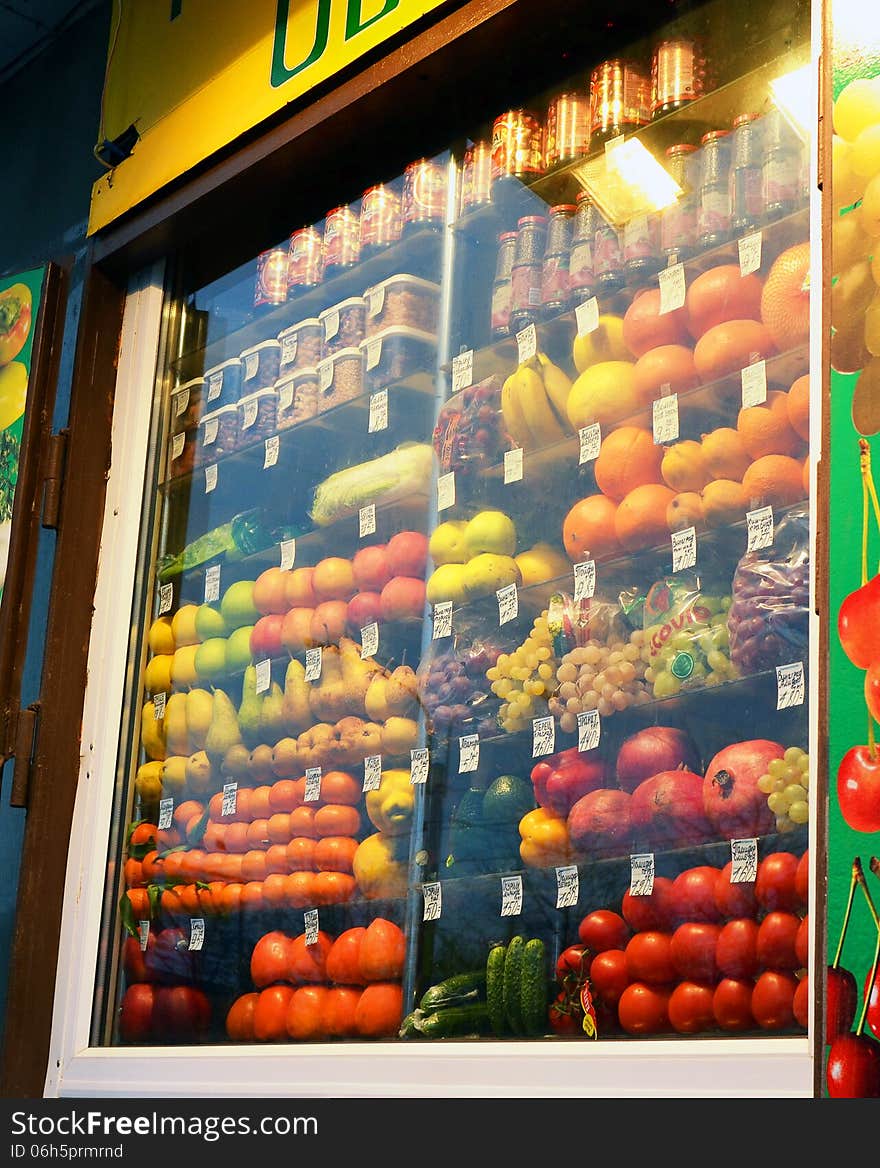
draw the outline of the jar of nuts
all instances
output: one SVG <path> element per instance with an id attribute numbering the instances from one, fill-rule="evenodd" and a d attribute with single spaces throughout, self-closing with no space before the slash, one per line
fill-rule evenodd
<path id="1" fill-rule="evenodd" d="M 277 421 L 276 425 L 279 432 L 315 416 L 318 411 L 319 387 L 319 378 L 317 368 L 313 366 L 302 368 L 284 375 L 277 381 L 275 386 L 278 396 Z"/>
<path id="2" fill-rule="evenodd" d="M 316 317 L 303 320 L 285 329 L 277 335 L 281 345 L 280 358 L 280 377 L 302 367 L 314 366 L 322 357 L 323 327 L 321 320 Z"/>
<path id="3" fill-rule="evenodd" d="M 349 347 L 338 351 L 331 356 L 322 360 L 317 367 L 319 386 L 319 413 L 360 396 L 364 391 L 364 355 L 358 347 Z"/>
<path id="4" fill-rule="evenodd" d="M 322 358 L 326 358 L 345 348 L 356 347 L 365 336 L 366 303 L 363 297 L 356 296 L 347 299 L 330 307 L 319 314 L 323 330 Z"/>
<path id="5" fill-rule="evenodd" d="M 437 327 L 440 289 L 438 285 L 419 277 L 399 273 L 366 290 L 364 296 L 367 307 L 366 336 L 372 336 L 390 326 L 404 326 L 435 334 Z"/>
<path id="6" fill-rule="evenodd" d="M 238 403 L 239 421 L 239 431 L 238 446 L 243 447 L 270 437 L 276 432 L 277 392 L 273 386 L 242 397 Z"/>

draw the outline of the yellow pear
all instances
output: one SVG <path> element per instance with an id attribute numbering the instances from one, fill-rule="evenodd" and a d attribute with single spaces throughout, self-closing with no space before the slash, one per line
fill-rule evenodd
<path id="1" fill-rule="evenodd" d="M 302 773 L 302 768 L 299 761 L 298 744 L 297 739 L 293 737 L 285 737 L 275 742 L 273 750 L 272 769 L 274 778 L 290 778 Z"/>
<path id="2" fill-rule="evenodd" d="M 177 610 L 172 617 L 172 632 L 176 647 L 197 645 L 200 639 L 196 631 L 195 620 L 199 605 L 187 604 Z"/>
<path id="3" fill-rule="evenodd" d="M 250 753 L 247 748 L 241 741 L 230 746 L 223 757 L 220 766 L 221 775 L 226 779 L 242 779 L 247 775 L 249 758 Z"/>
<path id="4" fill-rule="evenodd" d="M 186 784 L 187 775 L 186 771 L 187 763 L 187 757 L 180 755 L 172 755 L 167 757 L 162 765 L 162 778 L 163 794 L 172 798 L 177 802 L 180 798 Z"/>
<path id="5" fill-rule="evenodd" d="M 201 688 L 195 688 L 188 691 L 186 695 L 186 721 L 191 751 L 196 751 L 204 749 L 205 741 L 211 722 L 213 714 L 213 694 L 208 690 Z"/>
<path id="6" fill-rule="evenodd" d="M 387 699 L 388 677 L 383 673 L 377 673 L 372 678 L 364 697 L 364 707 L 367 715 L 372 721 L 383 722 L 389 716 L 388 711 Z"/>
<path id="7" fill-rule="evenodd" d="M 309 683 L 309 700 L 313 718 L 321 722 L 335 723 L 349 713 L 347 697 L 342 671 L 341 655 L 338 647 L 331 644 L 323 647 L 321 676 L 318 681 Z"/>
<path id="8" fill-rule="evenodd" d="M 211 725 L 208 731 L 204 748 L 212 759 L 219 765 L 232 747 L 242 743 L 236 709 L 229 696 L 224 690 L 217 688 L 214 692 L 214 699 Z"/>
<path id="9" fill-rule="evenodd" d="M 384 673 L 384 668 L 372 659 L 365 660 L 361 659 L 361 647 L 349 637 L 341 637 L 339 644 L 343 686 L 346 694 L 347 712 L 355 716 L 362 717 L 365 712 L 365 697 L 373 678 Z"/>
<path id="10" fill-rule="evenodd" d="M 412 719 L 394 716 L 387 719 L 382 728 L 381 737 L 381 752 L 383 757 L 387 755 L 393 757 L 408 758 L 411 750 L 417 747 L 419 734 L 418 723 Z"/>
<path id="11" fill-rule="evenodd" d="M 172 686 L 175 689 L 183 689 L 197 685 L 200 679 L 195 664 L 196 656 L 199 646 L 194 644 L 178 647 L 173 654 L 170 673 Z"/>
<path id="12" fill-rule="evenodd" d="M 309 684 L 305 679 L 305 666 L 296 658 L 291 658 L 286 671 L 282 713 L 283 717 L 284 734 L 294 736 L 302 732 L 312 725 L 313 721 L 309 698 L 310 688 Z"/>
<path id="13" fill-rule="evenodd" d="M 163 762 L 158 760 L 152 760 L 141 765 L 136 772 L 134 783 L 136 793 L 142 803 L 148 806 L 155 806 L 163 795 Z"/>
<path id="14" fill-rule="evenodd" d="M 156 708 L 152 700 L 144 704 L 142 709 L 141 730 L 141 743 L 144 750 L 150 760 L 164 760 L 167 752 L 166 747 L 165 724 L 164 718 L 156 719 Z"/>
<path id="15" fill-rule="evenodd" d="M 275 776 L 272 768 L 273 760 L 273 748 L 265 743 L 255 747 L 251 752 L 248 764 L 248 773 L 255 784 L 273 783 Z"/>
<path id="16" fill-rule="evenodd" d="M 238 710 L 238 723 L 241 736 L 245 744 L 252 749 L 261 742 L 261 715 L 264 695 L 256 693 L 256 665 L 250 665 L 245 668 L 242 685 L 242 698 Z"/>
<path id="17" fill-rule="evenodd" d="M 187 722 L 187 695 L 183 692 L 175 692 L 170 695 L 166 701 L 165 710 L 165 725 L 166 747 L 169 754 L 187 756 L 190 752 Z"/>
<path id="18" fill-rule="evenodd" d="M 192 754 L 185 762 L 185 773 L 188 792 L 193 798 L 199 798 L 213 792 L 217 785 L 213 767 L 208 755 L 203 749 Z"/>
<path id="19" fill-rule="evenodd" d="M 273 744 L 279 739 L 285 736 L 287 731 L 284 713 L 284 692 L 279 684 L 273 680 L 269 692 L 265 694 L 260 713 L 260 726 L 262 737 L 265 743 Z"/>
<path id="20" fill-rule="evenodd" d="M 408 718 L 416 716 L 419 706 L 419 691 L 418 676 L 411 666 L 401 665 L 395 668 L 387 679 L 385 697 L 387 708 L 386 718 L 394 716 Z"/>

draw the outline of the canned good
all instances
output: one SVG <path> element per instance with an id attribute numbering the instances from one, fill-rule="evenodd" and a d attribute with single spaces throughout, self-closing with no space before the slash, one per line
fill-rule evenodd
<path id="1" fill-rule="evenodd" d="M 401 198 L 393 188 L 385 184 L 377 184 L 364 192 L 361 199 L 360 218 L 360 249 L 362 258 L 367 258 L 380 252 L 393 243 L 400 239 L 402 231 L 402 215 Z"/>
<path id="2" fill-rule="evenodd" d="M 487 139 L 470 144 L 465 153 L 462 166 L 461 214 L 470 209 L 491 204 L 492 164 L 492 143 Z"/>
<path id="3" fill-rule="evenodd" d="M 411 233 L 415 229 L 428 227 L 436 229 L 442 228 L 445 222 L 447 187 L 446 164 L 435 159 L 423 158 L 409 164 L 404 171 L 403 212 L 403 234 Z"/>
<path id="4" fill-rule="evenodd" d="M 705 93 L 705 80 L 706 62 L 702 47 L 697 39 L 688 37 L 677 37 L 663 40 L 656 46 L 652 58 L 652 88 L 651 109 L 653 118 L 659 118 L 690 103 Z"/>
<path id="5" fill-rule="evenodd" d="M 668 147 L 665 153 L 667 170 L 682 191 L 675 203 L 663 210 L 660 216 L 660 253 L 667 258 L 673 256 L 678 260 L 685 260 L 695 253 L 697 246 L 697 193 L 698 181 L 696 172 L 697 149 L 693 144 L 679 143 Z"/>
<path id="6" fill-rule="evenodd" d="M 257 259 L 257 271 L 254 294 L 254 308 L 284 304 L 287 298 L 288 264 L 288 252 L 286 248 L 274 248 L 260 254 Z"/>
<path id="7" fill-rule="evenodd" d="M 729 181 L 730 153 L 729 131 L 718 130 L 705 133 L 701 140 L 700 163 L 700 187 L 698 213 L 698 244 L 703 249 L 719 246 L 730 238 L 731 230 L 730 186 Z"/>
<path id="8" fill-rule="evenodd" d="M 492 140 L 492 178 L 493 190 L 500 183 L 515 181 L 524 182 L 540 176 L 544 172 L 542 123 L 536 114 L 526 109 L 512 109 L 497 117 L 493 123 Z"/>
<path id="9" fill-rule="evenodd" d="M 325 278 L 354 267 L 360 257 L 360 240 L 358 215 L 351 206 L 346 205 L 337 207 L 328 212 L 325 218 L 323 240 L 323 263 Z"/>
<path id="10" fill-rule="evenodd" d="M 316 226 L 308 226 L 294 232 L 290 237 L 288 252 L 288 290 L 305 290 L 316 286 L 321 282 L 323 274 L 323 243 L 322 234 Z"/>
<path id="11" fill-rule="evenodd" d="M 651 119 L 651 80 L 635 62 L 620 58 L 605 61 L 593 70 L 590 78 L 591 140 L 600 143 L 649 123 Z"/>
<path id="12" fill-rule="evenodd" d="M 590 143 L 590 99 L 588 93 L 566 92 L 559 95 L 549 103 L 546 118 L 544 144 L 544 161 L 547 168 L 568 163 L 584 156 L 588 151 Z"/>
<path id="13" fill-rule="evenodd" d="M 763 211 L 762 180 L 762 158 L 760 124 L 756 114 L 741 114 L 733 122 L 730 176 L 731 230 L 735 237 L 756 229 L 761 222 Z"/>

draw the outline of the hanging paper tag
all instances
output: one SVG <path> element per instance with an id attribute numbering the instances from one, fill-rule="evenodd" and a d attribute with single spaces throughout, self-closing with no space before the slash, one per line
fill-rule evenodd
<path id="1" fill-rule="evenodd" d="M 601 426 L 598 422 L 579 429 L 579 466 L 597 458 L 601 447 Z"/>
<path id="2" fill-rule="evenodd" d="M 386 387 L 370 395 L 368 429 L 369 434 L 386 430 L 388 426 L 388 391 Z"/>
<path id="3" fill-rule="evenodd" d="M 598 328 L 599 320 L 599 307 L 597 298 L 595 296 L 576 306 L 575 312 L 577 335 L 582 336 L 590 334 Z"/>
<path id="4" fill-rule="evenodd" d="M 659 272 L 660 305 L 659 310 L 660 315 L 668 313 L 684 306 L 686 291 L 684 266 L 680 263 L 674 263 Z"/>
<path id="5" fill-rule="evenodd" d="M 597 709 L 578 712 L 577 716 L 578 738 L 578 752 L 584 752 L 596 749 L 599 743 L 601 734 L 601 723 L 599 713 Z"/>
<path id="6" fill-rule="evenodd" d="M 191 918 L 190 923 L 190 935 L 188 947 L 189 951 L 200 951 L 203 947 L 205 936 L 205 922 L 203 918 Z"/>
<path id="7" fill-rule="evenodd" d="M 333 309 L 324 314 L 322 318 L 324 326 L 324 341 L 331 340 L 337 335 L 339 329 L 340 319 L 339 310 Z"/>
<path id="8" fill-rule="evenodd" d="M 244 381 L 252 380 L 257 372 L 259 364 L 259 355 L 256 353 L 250 353 L 245 357 L 244 368 Z"/>
<path id="9" fill-rule="evenodd" d="M 385 290 L 382 284 L 369 289 L 364 293 L 367 300 L 367 308 L 368 316 L 373 317 L 378 316 L 382 310 L 385 298 Z"/>
<path id="10" fill-rule="evenodd" d="M 157 826 L 159 830 L 167 830 L 172 826 L 174 801 L 170 796 L 160 800 L 159 805 L 159 814 Z"/>
<path id="11" fill-rule="evenodd" d="M 285 366 L 291 364 L 295 361 L 298 347 L 298 336 L 295 332 L 291 334 L 281 337 L 280 365 Z"/>
<path id="12" fill-rule="evenodd" d="M 377 622 L 372 622 L 361 628 L 361 658 L 366 659 L 374 656 L 378 652 L 379 644 L 379 631 Z"/>
<path id="13" fill-rule="evenodd" d="M 431 921 L 439 919 L 441 915 L 442 901 L 441 886 L 439 882 L 422 884 L 423 899 L 424 903 L 423 912 L 423 921 Z"/>
<path id="14" fill-rule="evenodd" d="M 411 758 L 410 777 L 412 785 L 424 784 L 427 780 L 430 765 L 429 752 L 428 748 L 415 748 L 410 751 Z"/>
<path id="15" fill-rule="evenodd" d="M 655 444 L 661 444 L 678 440 L 679 434 L 679 418 L 677 394 L 671 393 L 667 396 L 654 399 L 652 404 L 653 438 Z"/>
<path id="16" fill-rule="evenodd" d="M 368 535 L 376 533 L 376 506 L 374 502 L 359 509 L 359 537 L 363 538 Z"/>
<path id="17" fill-rule="evenodd" d="M 364 780 L 362 790 L 366 792 L 378 789 L 381 783 L 382 761 L 381 754 L 366 756 L 364 760 Z"/>
<path id="18" fill-rule="evenodd" d="M 697 559 L 697 543 L 695 526 L 672 532 L 671 538 L 672 552 L 672 569 L 674 573 L 695 566 Z"/>
<path id="19" fill-rule="evenodd" d="M 328 359 L 320 361 L 317 367 L 319 379 L 319 392 L 324 393 L 332 386 L 333 380 L 333 361 Z"/>
<path id="20" fill-rule="evenodd" d="M 158 721 L 163 719 L 165 714 L 166 698 L 166 693 L 162 692 L 153 695 L 154 715 L 154 719 Z"/>
<path id="21" fill-rule="evenodd" d="M 312 767 L 305 770 L 305 788 L 303 797 L 305 802 L 314 802 L 320 800 L 320 792 L 322 775 L 322 771 L 321 767 Z"/>
<path id="22" fill-rule="evenodd" d="M 576 563 L 573 570 L 574 578 L 574 598 L 576 602 L 582 600 L 592 598 L 595 592 L 596 576 L 596 567 L 594 559 L 583 562 Z"/>
<path id="23" fill-rule="evenodd" d="M 218 469 L 217 464 L 209 464 L 205 470 L 205 494 L 210 493 L 214 491 L 216 487 L 218 479 Z"/>
<path id="24" fill-rule="evenodd" d="M 365 351 L 366 359 L 365 364 L 366 370 L 370 371 L 378 366 L 381 358 L 382 340 L 379 338 L 374 338 L 366 342 Z"/>
<path id="25" fill-rule="evenodd" d="M 505 485 L 516 482 L 521 481 L 523 477 L 523 451 L 521 447 L 516 447 L 512 449 L 504 452 L 504 478 L 503 480 Z"/>
<path id="26" fill-rule="evenodd" d="M 516 334 L 516 339 L 518 354 L 518 362 L 521 364 L 535 356 L 537 352 L 537 336 L 535 324 L 529 324 L 527 327 Z"/>
<path id="27" fill-rule="evenodd" d="M 643 854 L 634 854 L 630 856 L 631 867 L 630 894 L 634 896 L 650 896 L 653 890 L 655 874 L 654 853 L 645 853 Z"/>
<path id="28" fill-rule="evenodd" d="M 452 601 L 444 601 L 435 603 L 433 610 L 433 623 L 432 640 L 452 636 L 452 613 L 453 605 Z"/>
<path id="29" fill-rule="evenodd" d="M 317 909 L 310 909 L 304 912 L 304 922 L 305 944 L 309 946 L 317 944 L 319 935 L 319 915 Z"/>
<path id="30" fill-rule="evenodd" d="M 523 884 L 521 875 L 501 877 L 501 908 L 500 913 L 501 917 L 519 916 L 522 912 L 523 898 Z"/>
<path id="31" fill-rule="evenodd" d="M 535 758 L 553 754 L 555 749 L 555 722 L 552 716 L 534 718 L 532 722 L 533 732 L 532 757 Z"/>
<path id="32" fill-rule="evenodd" d="M 754 551 L 771 546 L 774 539 L 774 519 L 772 506 L 766 506 L 746 513 L 747 528 L 747 551 Z"/>
<path id="33" fill-rule="evenodd" d="M 767 393 L 766 362 L 762 359 L 746 366 L 741 369 L 742 403 L 743 408 L 753 407 L 761 404 L 767 400 Z"/>
<path id="34" fill-rule="evenodd" d="M 237 782 L 231 782 L 223 785 L 222 794 L 221 813 L 221 817 L 229 817 L 235 814 L 237 803 L 237 790 L 238 786 Z"/>
<path id="35" fill-rule="evenodd" d="M 218 563 L 208 567 L 205 574 L 204 597 L 204 603 L 209 604 L 215 602 L 219 599 L 221 567 Z"/>
<path id="36" fill-rule="evenodd" d="M 452 392 L 456 393 L 472 385 L 473 381 L 473 360 L 474 354 L 472 349 L 468 349 L 452 359 Z"/>
<path id="37" fill-rule="evenodd" d="M 278 405 L 278 409 L 282 414 L 292 407 L 294 400 L 294 388 L 293 384 L 285 384 L 279 389 Z"/>
<path id="38" fill-rule="evenodd" d="M 258 695 L 268 691 L 271 683 L 271 663 L 270 659 L 263 659 L 256 663 L 255 669 L 256 673 L 256 680 L 255 691 Z"/>
<path id="39" fill-rule="evenodd" d="M 576 907 L 579 896 L 579 879 L 577 867 L 573 865 L 556 867 L 557 892 L 556 901 L 556 909 Z"/>
<path id="40" fill-rule="evenodd" d="M 163 615 L 171 611 L 173 600 L 173 584 L 164 584 L 159 586 L 159 600 L 158 615 Z"/>
<path id="41" fill-rule="evenodd" d="M 208 383 L 207 402 L 210 403 L 220 397 L 222 391 L 224 376 L 223 369 L 211 374 L 208 378 Z"/>
<path id="42" fill-rule="evenodd" d="M 762 233 L 758 231 L 742 237 L 738 241 L 738 253 L 741 276 L 745 276 L 760 270 L 762 251 Z"/>
<path id="43" fill-rule="evenodd" d="M 248 398 L 242 404 L 243 408 L 242 413 L 242 422 L 241 429 L 245 430 L 253 427 L 257 419 L 259 404 L 254 398 Z"/>
<path id="44" fill-rule="evenodd" d="M 219 427 L 219 419 L 215 418 L 208 418 L 204 420 L 203 438 L 202 442 L 203 446 L 208 446 L 214 444 L 218 435 Z"/>
<path id="45" fill-rule="evenodd" d="M 758 846 L 756 838 L 731 839 L 731 862 L 730 883 L 754 883 L 757 877 L 758 859 Z"/>
<path id="46" fill-rule="evenodd" d="M 150 929 L 150 923 L 148 919 L 139 920 L 137 926 L 139 938 L 139 946 L 141 951 L 145 951 L 148 944 Z"/>
<path id="47" fill-rule="evenodd" d="M 276 434 L 265 439 L 265 447 L 263 468 L 267 469 L 276 465 L 278 461 L 280 446 L 280 437 Z"/>
<path id="48" fill-rule="evenodd" d="M 174 413 L 177 418 L 181 417 L 186 411 L 190 402 L 190 391 L 188 387 L 182 390 L 173 394 L 174 400 Z"/>
<path id="49" fill-rule="evenodd" d="M 479 765 L 480 741 L 478 733 L 459 737 L 459 762 L 458 773 L 468 773 L 476 771 Z"/>
<path id="50" fill-rule="evenodd" d="M 518 615 L 518 595 L 516 583 L 513 583 L 497 590 L 496 595 L 499 613 L 499 626 L 515 619 Z"/>
<path id="51" fill-rule="evenodd" d="M 305 656 L 305 680 L 310 681 L 315 681 L 320 678 L 322 670 L 322 646 L 318 646 L 306 649 Z"/>
<path id="52" fill-rule="evenodd" d="M 186 437 L 185 433 L 182 432 L 173 436 L 171 446 L 171 460 L 173 461 L 180 457 L 184 449 Z"/>
<path id="53" fill-rule="evenodd" d="M 804 669 L 802 661 L 776 667 L 777 685 L 777 710 L 803 705 L 805 698 L 805 686 Z"/>
<path id="54" fill-rule="evenodd" d="M 456 496 L 455 485 L 455 476 L 453 471 L 448 473 L 438 476 L 437 483 L 437 507 L 439 511 L 446 509 L 454 505 Z"/>
<path id="55" fill-rule="evenodd" d="M 296 539 L 282 540 L 280 546 L 280 566 L 281 570 L 291 570 L 295 561 Z"/>

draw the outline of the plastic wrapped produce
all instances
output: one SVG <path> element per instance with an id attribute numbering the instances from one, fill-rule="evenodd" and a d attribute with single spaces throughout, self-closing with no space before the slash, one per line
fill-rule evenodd
<path id="1" fill-rule="evenodd" d="M 727 625 L 729 634 L 731 659 L 745 675 L 804 659 L 808 651 L 809 613 L 809 519 L 807 508 L 799 508 L 787 515 L 776 528 L 773 544 L 767 548 L 746 553 L 740 560 L 735 573 Z"/>
<path id="2" fill-rule="evenodd" d="M 500 405 L 502 379 L 493 375 L 451 397 L 442 407 L 433 433 L 433 444 L 442 472 L 466 473 L 500 462 L 504 453 L 512 444 L 505 430 Z"/>
<path id="3" fill-rule="evenodd" d="M 451 645 L 443 641 L 444 649 L 435 641 L 419 666 L 419 693 L 430 732 L 439 736 L 477 733 L 485 737 L 498 732 L 497 716 L 500 703 L 486 689 L 486 671 L 494 666 L 503 649 L 501 643 L 491 638 L 475 637 L 469 632 L 456 634 Z"/>

